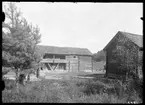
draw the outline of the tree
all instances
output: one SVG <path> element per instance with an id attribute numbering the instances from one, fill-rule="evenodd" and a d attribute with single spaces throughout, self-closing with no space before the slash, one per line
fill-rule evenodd
<path id="1" fill-rule="evenodd" d="M 116 39 L 118 40 L 118 42 L 115 50 L 113 50 L 113 57 L 114 55 L 113 59 L 114 59 L 120 63 L 120 66 L 118 68 L 119 72 L 121 72 L 126 73 L 126 77 L 128 78 L 132 77 L 134 78 L 138 76 L 135 74 L 139 74 L 137 72 L 137 68 L 139 64 L 138 55 L 138 50 L 137 46 L 133 44 L 134 43 L 129 40 L 130 39 L 124 38 L 123 39 L 121 38 Z"/>
<path id="2" fill-rule="evenodd" d="M 93 59 L 96 61 L 100 62 L 101 61 L 105 61 L 106 59 L 105 54 L 103 50 L 99 51 L 97 53 L 93 54 Z"/>
<path id="3" fill-rule="evenodd" d="M 2 43 L 2 54 L 3 66 L 10 65 L 8 66 L 14 67 L 14 70 L 16 74 L 16 80 L 18 80 L 19 74 L 23 71 L 30 73 L 32 70 L 32 62 L 35 63 L 33 62 L 37 63 L 36 57 L 37 55 L 35 51 L 36 47 L 36 46 L 40 41 L 41 36 L 39 27 L 37 26 L 33 26 L 32 24 L 28 24 L 27 20 L 23 17 L 22 18 L 22 14 L 20 10 L 18 12 L 18 8 L 17 8 L 15 3 L 8 3 L 8 7 L 5 7 L 4 10 L 6 17 L 6 18 L 8 21 L 3 23 Z M 6 30 L 8 31 L 4 31 L 4 29 Z"/>
<path id="4" fill-rule="evenodd" d="M 112 60 L 116 60 L 120 65 L 117 69 L 119 70 L 119 73 L 124 74 L 122 75 L 119 81 L 119 82 L 121 86 L 120 95 L 122 98 L 123 93 L 123 90 L 125 86 L 130 86 L 127 84 L 129 84 L 133 81 L 139 80 L 138 79 L 138 72 L 137 67 L 142 64 L 142 60 L 139 60 L 138 55 L 138 46 L 136 46 L 133 42 L 128 39 L 124 37 L 119 37 L 116 39 L 118 43 L 117 42 L 116 48 L 117 49 L 113 50 L 113 55 Z M 125 79 L 124 76 L 122 76 L 125 75 L 126 77 Z M 127 81 L 124 80 L 129 80 Z"/>

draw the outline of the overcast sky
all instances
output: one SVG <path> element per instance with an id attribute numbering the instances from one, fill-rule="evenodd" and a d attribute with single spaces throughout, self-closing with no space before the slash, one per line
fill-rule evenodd
<path id="1" fill-rule="evenodd" d="M 40 32 L 42 35 L 40 44 L 43 45 L 57 46 L 64 47 L 74 47 L 87 48 L 93 53 L 97 53 L 97 51 L 102 50 L 114 36 L 118 31 L 123 31 L 142 35 L 143 33 L 143 21 L 139 18 L 144 16 L 143 15 L 143 4 L 141 3 L 55 3 L 39 2 L 33 3 L 35 2 L 29 3 L 31 2 L 23 2 L 21 3 L 17 3 L 18 8 L 20 8 L 22 12 L 24 17 L 26 18 L 28 22 L 32 22 L 33 25 L 37 24 L 40 28 Z"/>

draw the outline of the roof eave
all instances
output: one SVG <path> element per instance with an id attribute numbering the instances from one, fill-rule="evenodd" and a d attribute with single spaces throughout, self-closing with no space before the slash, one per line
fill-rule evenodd
<path id="1" fill-rule="evenodd" d="M 108 41 L 110 42 L 103 48 L 103 51 L 107 51 L 106 50 L 109 46 L 115 39 L 115 37 L 118 37 L 116 36 L 122 32 L 118 31 L 116 35 L 115 33 L 115 36 L 110 40 L 112 41 Z"/>
<path id="2" fill-rule="evenodd" d="M 49 54 L 62 55 L 72 55 L 85 56 L 92 56 L 94 54 L 66 54 L 58 53 L 60 54 L 56 53 L 47 53 Z M 45 54 L 48 52 L 44 53 Z"/>
<path id="3" fill-rule="evenodd" d="M 117 35 L 121 34 L 122 35 L 127 38 L 131 41 L 137 46 L 140 48 L 142 47 L 138 45 L 131 40 L 129 39 L 131 38 L 129 38 L 120 31 L 118 31 L 118 32 L 111 40 L 104 48 L 103 51 L 105 51 L 114 40 L 116 36 L 117 38 Z"/>

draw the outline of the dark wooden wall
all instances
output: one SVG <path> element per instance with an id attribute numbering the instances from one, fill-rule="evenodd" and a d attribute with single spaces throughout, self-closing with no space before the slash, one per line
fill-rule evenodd
<path id="1" fill-rule="evenodd" d="M 120 72 L 119 68 L 118 68 L 120 65 L 120 63 L 118 59 L 120 58 L 116 58 L 114 55 L 114 52 L 112 51 L 117 50 L 117 46 L 118 44 L 119 46 L 122 44 L 119 45 L 118 42 L 119 44 L 118 39 L 119 37 L 121 40 L 125 40 L 123 39 L 126 38 L 121 35 L 117 35 L 116 39 L 110 44 L 106 50 L 106 73 L 107 75 L 111 74 L 124 75 L 124 72 Z M 128 43 L 132 43 L 130 44 L 136 47 L 136 45 L 132 42 L 128 40 L 130 42 Z"/>
<path id="2" fill-rule="evenodd" d="M 119 35 L 117 35 L 115 39 L 109 46 L 106 51 L 106 73 L 107 75 L 112 74 L 120 74 L 118 67 L 120 66 L 120 63 L 118 59 L 120 58 L 116 58 L 113 51 L 116 50 L 117 50 L 118 40 L 118 39 L 125 38 L 123 36 Z"/>
<path id="3" fill-rule="evenodd" d="M 114 73 L 112 74 L 116 73 L 115 74 L 117 73 L 117 69 L 119 65 L 119 61 L 118 63 L 117 60 L 114 59 L 114 56 L 112 51 L 116 49 L 116 42 L 114 41 L 109 47 L 106 51 L 106 65 L 107 63 L 106 67 L 107 65 L 107 70 L 106 71 L 108 76 L 108 73 Z"/>

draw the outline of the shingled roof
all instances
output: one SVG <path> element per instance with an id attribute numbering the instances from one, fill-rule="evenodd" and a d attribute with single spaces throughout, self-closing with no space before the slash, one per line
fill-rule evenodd
<path id="1" fill-rule="evenodd" d="M 120 30 L 120 34 L 121 33 L 127 37 L 138 46 L 141 47 L 143 47 L 143 36 L 141 35 L 134 34 L 125 32 L 121 32 Z"/>
<path id="2" fill-rule="evenodd" d="M 118 31 L 118 32 L 112 39 L 105 47 L 103 50 L 106 50 L 108 47 L 112 42 L 115 38 L 116 36 L 120 34 L 125 36 L 126 37 L 134 43 L 139 47 L 142 48 L 143 46 L 143 36 L 141 35 L 134 34 L 126 32 Z"/>
<path id="3" fill-rule="evenodd" d="M 92 53 L 86 48 L 81 48 L 67 47 L 61 47 L 51 46 L 37 45 L 36 49 L 37 47 L 37 52 L 42 55 L 42 54 L 46 53 L 51 54 L 61 54 L 72 55 L 70 54 L 75 55 L 92 55 Z"/>

